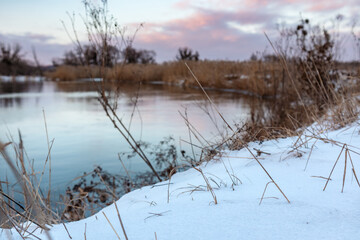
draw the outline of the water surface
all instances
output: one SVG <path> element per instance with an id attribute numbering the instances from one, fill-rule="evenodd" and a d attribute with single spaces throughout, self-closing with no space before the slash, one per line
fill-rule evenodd
<path id="1" fill-rule="evenodd" d="M 118 153 L 131 151 L 128 145 L 117 131 L 107 117 L 97 99 L 98 95 L 96 88 L 91 82 L 78 81 L 69 83 L 51 82 L 28 82 L 18 83 L 12 82 L 0 83 L 0 140 L 4 142 L 11 141 L 11 136 L 18 142 L 18 131 L 21 132 L 28 158 L 33 163 L 36 170 L 42 171 L 47 155 L 47 143 L 43 112 L 44 110 L 50 141 L 54 140 L 51 152 L 52 178 L 52 191 L 56 193 L 64 192 L 65 188 L 71 185 L 70 181 L 84 172 L 92 171 L 97 164 L 113 174 L 125 174 L 118 157 Z M 130 130 L 136 139 L 156 144 L 165 137 L 172 135 L 179 151 L 180 147 L 188 152 L 191 150 L 188 144 L 179 141 L 183 139 L 189 142 L 189 131 L 179 112 L 185 113 L 186 109 L 189 120 L 205 138 L 214 141 L 218 138 L 219 132 L 213 122 L 217 123 L 221 132 L 224 124 L 217 115 L 212 121 L 204 109 L 210 109 L 208 103 L 201 91 L 194 89 L 186 89 L 158 84 L 151 84 L 141 85 L 140 90 L 137 84 L 120 86 L 121 93 L 118 103 L 118 115 L 128 127 L 133 111 L 134 113 Z M 248 100 L 237 93 L 214 91 L 209 91 L 210 95 L 226 119 L 231 124 L 245 120 L 249 114 Z M 148 171 L 148 166 L 139 159 L 135 158 L 131 160 L 124 159 L 126 167 L 132 174 Z M 1 173 L 2 178 L 9 173 L 3 160 L 0 159 Z M 43 182 L 43 186 L 47 188 L 47 178 Z M 137 98 L 137 107 L 134 112 L 134 103 Z M 199 144 L 193 136 L 194 143 Z"/>

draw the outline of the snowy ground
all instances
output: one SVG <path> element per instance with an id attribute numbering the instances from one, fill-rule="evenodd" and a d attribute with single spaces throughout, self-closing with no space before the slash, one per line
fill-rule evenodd
<path id="1" fill-rule="evenodd" d="M 168 181 L 134 191 L 122 197 L 117 203 L 126 232 L 129 239 L 247 239 L 360 239 L 360 189 L 354 176 L 349 155 L 360 178 L 360 141 L 358 122 L 351 126 L 316 136 L 330 139 L 325 142 L 311 137 L 311 132 L 306 132 L 300 140 L 295 137 L 250 144 L 249 147 L 256 156 L 256 148 L 271 155 L 263 153 L 258 158 L 291 202 L 287 201 L 274 184 L 269 184 L 261 204 L 259 205 L 265 186 L 271 180 L 246 149 L 240 151 L 223 153 L 222 157 L 200 166 L 214 190 L 218 204 L 214 204 L 214 200 L 210 192 L 206 190 L 206 184 L 201 174 L 194 169 L 176 174 L 172 177 L 169 191 L 170 195 L 168 204 Z M 83 220 L 66 224 L 72 239 L 118 239 L 104 215 L 106 215 L 121 239 L 125 239 L 119 221 L 115 206 L 111 205 L 93 216 Z M 54 225 L 49 232 L 53 239 L 70 239 L 63 225 Z M 341 155 L 325 191 L 323 189 L 330 172 L 342 149 L 344 143 L 348 144 Z M 0 235 L 1 240 L 9 236 L 19 240 L 14 229 L 11 236 L 5 229 Z M 345 159 L 345 151 L 347 154 L 347 168 L 344 189 L 342 194 Z M 45 234 L 36 230 L 35 234 L 42 239 L 47 239 Z M 309 158 L 309 164 L 304 172 L 305 165 Z M 294 150 L 295 142 L 299 148 Z"/>

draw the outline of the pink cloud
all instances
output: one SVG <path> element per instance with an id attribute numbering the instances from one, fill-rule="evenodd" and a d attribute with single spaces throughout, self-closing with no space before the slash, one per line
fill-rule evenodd
<path id="1" fill-rule="evenodd" d="M 186 18 L 176 19 L 161 23 L 146 23 L 143 30 L 140 31 L 134 43 L 134 48 L 142 48 L 154 50 L 158 53 L 158 61 L 174 59 L 178 48 L 180 47 L 187 46 L 199 51 L 201 58 L 214 59 L 241 59 L 248 58 L 252 52 L 263 49 L 267 43 L 265 38 L 262 32 L 249 34 L 231 27 L 228 23 L 233 22 L 241 25 L 254 24 L 261 24 L 265 22 L 270 25 L 273 24 L 273 29 L 275 29 L 274 16 L 269 13 L 263 13 L 259 11 L 252 10 L 248 11 L 236 11 L 232 12 L 226 11 L 219 11 L 197 8 L 195 12 Z"/>
<path id="2" fill-rule="evenodd" d="M 206 26 L 208 26 L 214 23 L 215 20 L 216 22 L 216 16 L 202 13 L 197 13 L 188 18 L 184 19 L 181 19 L 173 20 L 167 23 L 169 27 L 170 26 L 171 26 L 179 28 L 185 28 L 192 31 L 197 30 Z"/>
<path id="3" fill-rule="evenodd" d="M 279 6 L 287 4 L 295 4 L 299 7 L 300 11 L 301 9 L 305 10 L 305 12 L 309 11 L 310 12 L 320 12 L 333 11 L 337 10 L 337 11 L 346 6 L 353 5 L 352 3 L 349 3 L 353 0 L 319 0 L 315 1 L 311 0 L 280 0 L 276 2 Z M 261 1 L 263 0 L 258 0 Z"/>
<path id="4" fill-rule="evenodd" d="M 178 3 L 175 7 L 186 9 L 192 9 L 193 13 L 185 18 L 173 19 L 165 22 L 149 23 L 145 25 L 145 31 L 138 35 L 134 46 L 154 50 L 158 53 L 157 61 L 161 61 L 174 59 L 178 48 L 185 46 L 198 50 L 200 54 L 200 58 L 215 59 L 247 59 L 254 51 L 263 51 L 267 45 L 269 45 L 263 34 L 264 30 L 274 41 L 278 35 L 276 29 L 276 25 L 282 16 L 281 7 L 284 6 L 288 9 L 289 5 L 296 6 L 293 19 L 298 19 L 299 14 L 302 10 L 307 9 L 313 12 L 332 11 L 345 6 L 343 2 L 337 1 L 328 3 L 328 1 L 320 0 L 315 3 L 309 0 L 285 0 L 271 1 L 267 0 L 241 1 L 233 1 L 225 0 L 221 1 L 217 0 L 208 1 L 212 7 L 198 7 L 200 1 L 187 1 L 185 0 Z M 215 6 L 220 6 L 217 10 Z M 229 10 L 232 5 L 234 7 Z"/>
<path id="5" fill-rule="evenodd" d="M 221 29 L 216 29 L 210 32 L 210 34 L 211 38 L 215 40 L 221 40 L 227 42 L 234 42 L 238 40 L 240 38 L 234 34 L 232 34 L 228 31 Z"/>
<path id="6" fill-rule="evenodd" d="M 179 1 L 174 4 L 173 7 L 176 9 L 182 10 L 190 7 L 191 5 L 191 1 L 189 0 L 181 0 L 183 1 Z"/>
<path id="7" fill-rule="evenodd" d="M 359 6 L 360 2 L 357 0 L 316 0 L 318 1 L 310 0 L 216 0 L 200 1 L 202 0 L 195 1 L 183 0 L 176 3 L 175 6 L 179 9 L 186 9 L 195 8 L 200 6 L 207 9 L 221 10 L 225 10 L 238 11 L 242 9 L 256 8 L 256 10 L 269 11 L 278 10 L 284 7 L 289 7 L 289 5 L 293 5 L 298 11 L 305 11 L 318 12 L 339 10 L 341 8 L 347 6 L 353 7 L 355 5 Z"/>
<path id="8" fill-rule="evenodd" d="M 337 1 L 339 2 L 333 1 L 318 1 L 316 2 L 312 2 L 310 7 L 306 10 L 310 11 L 317 12 L 329 11 L 338 10 L 347 5 L 346 4 L 344 1 Z"/>
<path id="9" fill-rule="evenodd" d="M 274 1 L 264 0 L 245 0 L 244 3 L 247 7 L 264 7 L 268 6 L 269 2 L 270 3 Z"/>
<path id="10" fill-rule="evenodd" d="M 137 40 L 139 40 L 146 43 L 161 42 L 169 42 L 173 40 L 174 40 L 174 36 L 169 35 L 164 33 L 158 32 L 150 32 L 152 33 L 139 34 Z"/>
<path id="11" fill-rule="evenodd" d="M 283 20 L 282 10 L 286 9 L 287 13 L 286 20 L 298 20 L 300 11 L 304 14 L 313 13 L 336 13 L 332 17 L 339 13 L 346 15 L 359 15 L 360 0 L 319 0 L 315 1 L 311 0 L 181 0 L 172 5 L 175 10 L 191 13 L 187 17 L 169 20 L 164 22 L 148 22 L 140 29 L 135 38 L 134 47 L 157 51 L 157 61 L 173 60 L 179 47 L 187 46 L 199 51 L 201 58 L 218 59 L 243 59 L 248 57 L 257 50 L 262 51 L 268 43 L 263 35 L 263 29 L 270 35 L 277 36 L 276 30 L 276 24 L 279 20 Z M 50 44 L 53 40 L 51 36 L 30 34 L 19 36 L 12 36 L 11 41 L 16 41 L 23 45 L 27 52 L 27 56 L 31 59 L 31 46 L 35 46 L 41 61 L 49 63 L 53 57 L 61 57 L 65 49 L 71 49 L 72 46 Z M 139 24 L 130 24 L 128 33 L 132 33 L 132 29 L 137 29 Z M 240 28 L 232 27 L 228 23 L 233 23 Z M 287 10 L 293 9 L 293 13 Z M 254 28 L 260 30 L 254 32 Z M 253 30 L 247 32 L 247 28 Z M 294 18 L 289 17 L 292 13 Z M 336 11 L 341 10 L 345 12 Z"/>
<path id="12" fill-rule="evenodd" d="M 316 4 L 312 5 L 309 9 L 308 7 L 308 11 L 313 11 L 317 12 L 322 11 L 329 11 L 334 10 L 340 8 L 344 6 L 343 4 Z"/>

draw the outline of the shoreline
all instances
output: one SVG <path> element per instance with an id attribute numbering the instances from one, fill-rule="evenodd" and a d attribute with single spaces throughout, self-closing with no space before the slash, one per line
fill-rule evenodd
<path id="1" fill-rule="evenodd" d="M 154 232 L 159 239 L 263 239 L 266 235 L 274 239 L 351 239 L 360 233 L 356 223 L 360 212 L 357 210 L 357 201 L 360 197 L 359 188 L 348 162 L 343 193 L 341 192 L 344 172 L 344 152 L 340 159 L 324 192 L 323 189 L 331 169 L 342 148 L 340 143 L 346 145 L 355 166 L 355 172 L 360 174 L 359 156 L 351 151 L 358 152 L 356 147 L 360 142 L 358 121 L 344 128 L 321 133 L 317 135 L 312 134 L 318 126 L 313 125 L 311 131 L 305 131 L 299 141 L 299 137 L 291 137 L 260 142 L 251 142 L 248 149 L 259 149 L 262 153 L 258 158 L 268 172 L 290 200 L 290 205 L 273 184 L 267 184 L 270 180 L 246 149 L 223 152 L 222 156 L 205 163 L 199 166 L 210 183 L 218 202 L 215 204 L 202 175 L 193 168 L 173 175 L 169 180 L 135 190 L 123 196 L 116 202 L 128 239 L 153 239 Z M 90 217 L 76 222 L 65 223 L 66 227 L 73 239 L 83 239 L 85 233 L 87 239 L 98 239 L 102 238 L 117 239 L 109 223 L 113 225 L 120 238 L 124 238 L 114 204 Z M 53 239 L 69 239 L 68 234 L 62 224 L 53 226 L 49 232 Z M 34 234 L 41 238 L 45 233 L 36 230 Z M 308 160 L 307 170 L 304 169 Z"/>

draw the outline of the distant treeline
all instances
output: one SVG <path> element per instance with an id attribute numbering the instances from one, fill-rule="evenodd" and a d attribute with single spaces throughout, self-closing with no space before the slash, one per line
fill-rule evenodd
<path id="1" fill-rule="evenodd" d="M 17 75 L 42 75 L 43 71 L 48 70 L 48 67 L 44 67 L 37 64 L 37 60 L 35 51 L 33 51 L 35 64 L 25 59 L 25 55 L 22 51 L 21 45 L 17 44 L 11 45 L 0 42 L 0 75 L 14 76 Z"/>
<path id="2" fill-rule="evenodd" d="M 157 63 L 155 59 L 156 55 L 155 51 L 151 50 L 141 49 L 136 49 L 130 45 L 123 49 L 122 50 L 113 45 L 105 43 L 101 48 L 90 44 L 76 47 L 72 50 L 65 52 L 63 58 L 58 58 L 53 60 L 53 65 L 56 66 L 66 65 L 69 66 L 97 66 L 112 67 L 120 63 L 127 64 L 152 64 Z M 199 55 L 198 51 L 194 51 L 188 47 L 180 47 L 176 56 L 174 57 L 179 60 L 199 61 Z"/>
<path id="3" fill-rule="evenodd" d="M 66 51 L 62 57 L 52 59 L 52 66 L 42 66 L 38 63 L 35 50 L 33 48 L 33 55 L 34 61 L 25 60 L 25 55 L 22 51 L 22 47 L 17 43 L 13 45 L 0 42 L 0 75 L 6 75 L 10 76 L 21 75 L 43 75 L 43 72 L 54 69 L 60 66 L 96 66 L 113 67 L 119 64 L 156 64 L 156 54 L 154 50 L 136 49 L 130 45 L 123 49 L 122 50 L 110 44 L 100 49 L 93 45 L 87 45 L 77 46 L 72 50 Z M 194 61 L 199 61 L 199 55 L 198 51 L 194 51 L 188 47 L 180 47 L 175 58 L 175 59 L 179 61 L 183 60 Z"/>

